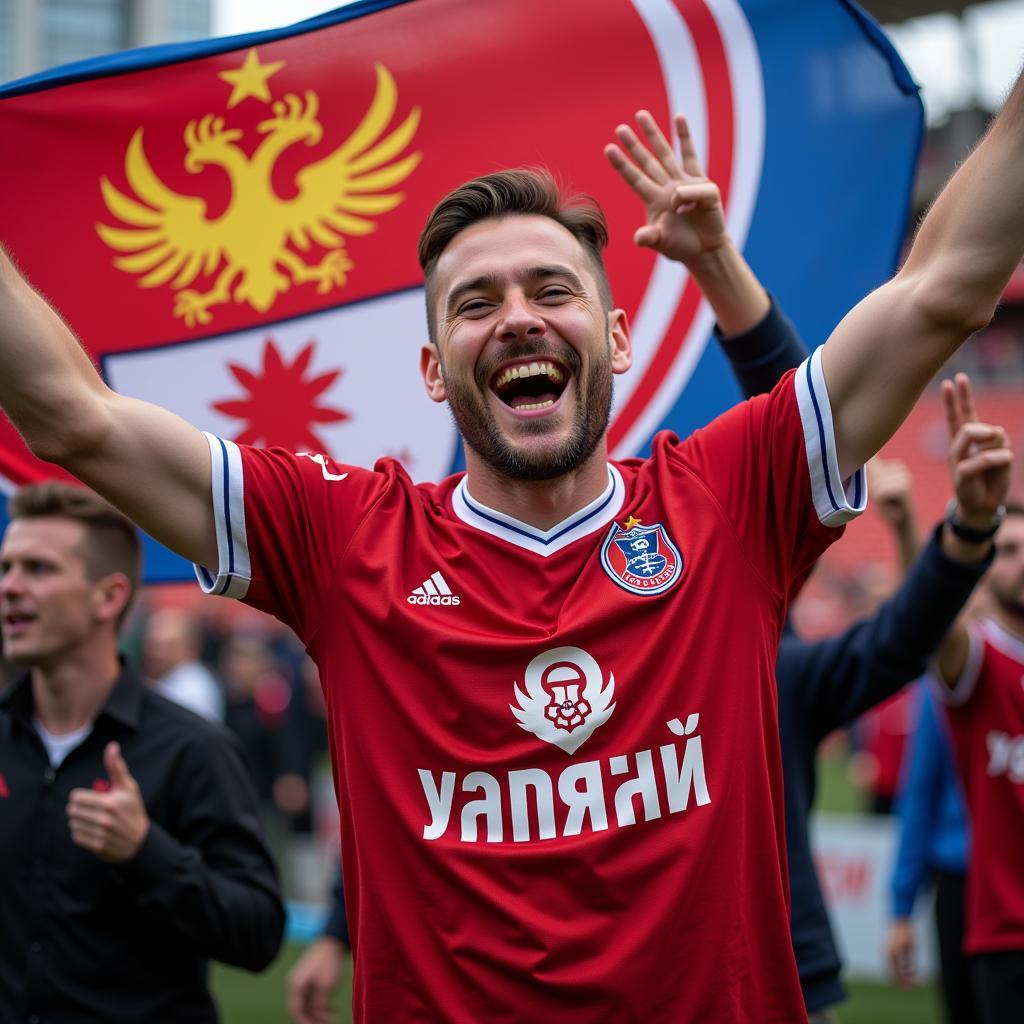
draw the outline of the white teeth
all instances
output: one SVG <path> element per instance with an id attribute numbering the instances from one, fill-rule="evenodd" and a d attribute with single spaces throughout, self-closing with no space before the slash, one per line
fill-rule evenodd
<path id="1" fill-rule="evenodd" d="M 554 383 L 559 384 L 564 380 L 564 373 L 556 366 L 548 362 L 534 363 L 511 366 L 501 373 L 495 382 L 495 387 L 499 389 L 504 387 L 513 380 L 530 376 L 545 375 Z"/>
<path id="2" fill-rule="evenodd" d="M 554 401 L 550 399 L 544 402 L 532 404 L 526 404 L 515 407 L 517 411 L 535 410 L 549 407 L 553 405 Z"/>

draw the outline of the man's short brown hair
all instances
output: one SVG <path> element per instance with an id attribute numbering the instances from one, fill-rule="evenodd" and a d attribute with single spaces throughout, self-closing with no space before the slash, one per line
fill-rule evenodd
<path id="1" fill-rule="evenodd" d="M 128 518 L 93 492 L 82 487 L 51 481 L 25 486 L 15 491 L 9 501 L 8 514 L 12 521 L 58 517 L 77 521 L 85 527 L 86 534 L 79 551 L 84 563 L 87 578 L 93 581 L 114 573 L 121 573 L 129 579 L 131 595 L 121 615 L 122 620 L 138 587 L 141 571 L 141 547 L 138 531 Z"/>
<path id="2" fill-rule="evenodd" d="M 477 222 L 519 215 L 535 215 L 547 217 L 564 227 L 577 239 L 590 259 L 605 309 L 612 309 L 611 291 L 603 261 L 602 251 L 608 243 L 607 224 L 603 213 L 596 201 L 587 195 L 565 195 L 551 174 L 546 169 L 512 169 L 489 174 L 467 182 L 445 196 L 431 213 L 420 236 L 418 250 L 420 264 L 426 279 L 428 326 L 431 340 L 435 340 L 436 325 L 433 307 L 432 276 L 442 253 L 456 235 Z"/>

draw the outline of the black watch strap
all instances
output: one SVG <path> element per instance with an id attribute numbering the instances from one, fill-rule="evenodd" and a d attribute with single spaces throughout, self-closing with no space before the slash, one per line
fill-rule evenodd
<path id="1" fill-rule="evenodd" d="M 968 543 L 982 543 L 992 539 L 997 532 L 1007 512 L 1004 506 L 1000 506 L 996 511 L 991 526 L 980 529 L 965 524 L 957 517 L 957 503 L 955 498 L 948 503 L 946 514 L 946 521 L 955 536 Z"/>

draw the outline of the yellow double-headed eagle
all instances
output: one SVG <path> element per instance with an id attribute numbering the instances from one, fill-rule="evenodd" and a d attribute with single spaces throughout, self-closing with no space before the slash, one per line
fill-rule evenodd
<path id="1" fill-rule="evenodd" d="M 421 112 L 416 106 L 396 128 L 387 132 L 398 102 L 394 78 L 382 64 L 376 64 L 377 89 L 370 108 L 351 136 L 329 155 L 297 172 L 295 197 L 282 200 L 271 184 L 274 164 L 284 151 L 299 141 L 311 146 L 321 141 L 324 131 L 317 117 L 320 99 L 310 90 L 301 98 L 291 93 L 272 104 L 272 116 L 259 123 L 257 131 L 265 137 L 250 158 L 237 144 L 243 133 L 212 113 L 185 127 L 185 168 L 194 174 L 207 165 L 222 167 L 230 179 L 231 197 L 220 217 L 208 218 L 206 200 L 170 190 L 152 169 L 143 147 L 143 128 L 136 129 L 126 150 L 125 171 L 131 194 L 124 193 L 103 176 L 100 184 L 106 207 L 123 226 L 96 225 L 100 238 L 120 255 L 113 262 L 119 269 L 139 276 L 139 285 L 150 288 L 168 285 L 175 293 L 173 312 L 190 327 L 211 322 L 214 305 L 245 302 L 262 314 L 292 285 L 314 282 L 321 295 L 343 284 L 353 265 L 344 248 L 345 236 L 363 236 L 376 230 L 374 218 L 400 205 L 405 195 L 392 190 L 419 165 L 421 152 L 400 156 L 414 138 Z M 204 292 L 187 287 L 199 277 L 216 275 L 212 288 Z M 318 262 L 304 260 L 314 244 L 329 250 Z"/>

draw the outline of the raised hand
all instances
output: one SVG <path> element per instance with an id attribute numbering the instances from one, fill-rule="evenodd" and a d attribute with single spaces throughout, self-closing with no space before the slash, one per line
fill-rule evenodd
<path id="1" fill-rule="evenodd" d="M 621 123 L 614 131 L 619 144 L 611 143 L 603 150 L 609 161 L 644 204 L 647 223 L 638 229 L 633 237 L 636 244 L 656 250 L 669 258 L 687 264 L 713 253 L 729 241 L 719 188 L 706 177 L 697 155 L 686 118 L 680 113 L 674 117 L 674 126 L 681 150 L 678 158 L 651 114 L 645 110 L 636 112 L 636 121 L 647 142 L 646 146 L 630 126 Z"/>
<path id="2" fill-rule="evenodd" d="M 896 530 L 903 528 L 913 516 L 913 509 L 911 493 L 912 477 L 909 469 L 905 463 L 896 459 L 883 459 L 876 456 L 867 464 L 868 484 L 872 503 L 885 520 Z"/>
<path id="3" fill-rule="evenodd" d="M 979 422 L 969 379 L 966 374 L 960 373 L 952 380 L 942 381 L 942 396 L 951 437 L 949 464 L 957 502 L 957 516 L 965 525 L 982 530 L 991 526 L 1009 493 L 1013 456 L 1004 428 Z"/>
<path id="4" fill-rule="evenodd" d="M 104 763 L 111 784 L 107 790 L 76 789 L 71 791 L 66 811 L 72 839 L 77 845 L 89 850 L 108 863 L 121 863 L 132 859 L 139 850 L 149 830 L 149 821 L 138 784 L 131 774 L 116 742 L 110 742 L 104 750 Z"/>

